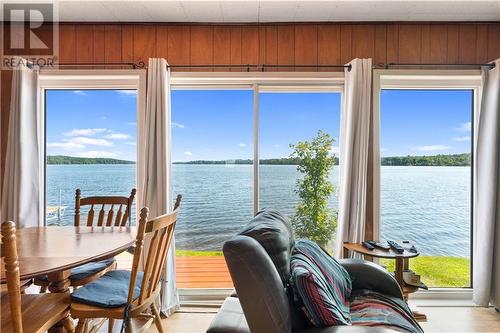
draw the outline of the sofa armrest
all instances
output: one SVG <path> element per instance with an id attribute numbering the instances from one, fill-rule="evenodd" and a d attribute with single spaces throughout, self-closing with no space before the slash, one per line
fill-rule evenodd
<path id="1" fill-rule="evenodd" d="M 366 289 L 371 290 L 392 296 L 403 299 L 403 295 L 399 285 L 393 276 L 380 266 L 371 262 L 360 259 L 340 259 L 339 261 L 343 267 L 347 270 L 352 280 L 353 289 Z"/>

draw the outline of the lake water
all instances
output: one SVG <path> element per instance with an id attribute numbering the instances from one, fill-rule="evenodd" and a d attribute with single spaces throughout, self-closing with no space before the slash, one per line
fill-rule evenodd
<path id="1" fill-rule="evenodd" d="M 410 240 L 425 254 L 468 257 L 470 250 L 470 167 L 405 167 L 383 166 L 381 185 L 381 235 L 383 239 Z M 173 169 L 173 194 L 183 194 L 183 203 L 176 230 L 176 244 L 178 249 L 195 250 L 220 250 L 223 242 L 236 233 L 252 216 L 252 202 L 253 170 L 251 165 L 186 165 L 174 164 Z M 73 224 L 74 190 L 81 187 L 82 196 L 99 195 L 127 195 L 135 185 L 135 165 L 47 165 L 47 205 L 57 206 L 61 192 L 61 204 L 67 207 L 61 221 L 53 220 L 48 224 Z M 275 208 L 288 215 L 292 215 L 298 197 L 294 191 L 296 181 L 299 175 L 294 166 L 266 165 L 260 167 L 260 207 Z M 329 177 L 336 190 L 330 201 L 331 208 L 337 209 L 338 170 L 335 166 Z"/>

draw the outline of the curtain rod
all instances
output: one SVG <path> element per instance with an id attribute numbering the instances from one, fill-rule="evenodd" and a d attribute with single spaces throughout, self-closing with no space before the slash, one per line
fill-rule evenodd
<path id="1" fill-rule="evenodd" d="M 464 63 L 460 64 L 456 63 L 452 64 L 424 63 L 420 64 L 414 63 L 389 63 L 384 66 L 387 68 L 392 66 L 399 67 L 414 67 L 418 66 L 431 67 L 486 67 L 490 69 L 496 68 L 494 63 Z"/>
<path id="2" fill-rule="evenodd" d="M 110 67 L 121 67 L 126 66 L 131 67 L 134 69 L 143 68 L 147 67 L 143 60 L 138 62 L 93 62 L 95 63 L 87 62 L 73 63 L 69 62 L 53 65 L 56 67 Z M 47 67 L 49 66 L 44 66 Z"/>
<path id="3" fill-rule="evenodd" d="M 177 68 L 246 68 L 247 72 L 249 72 L 251 68 L 256 68 L 263 72 L 268 68 L 329 68 L 347 68 L 349 72 L 353 65 L 337 65 L 339 64 L 332 65 L 302 64 L 298 65 L 292 64 L 281 64 L 277 65 L 261 64 L 204 64 L 202 65 L 167 65 L 167 67 L 172 69 Z"/>

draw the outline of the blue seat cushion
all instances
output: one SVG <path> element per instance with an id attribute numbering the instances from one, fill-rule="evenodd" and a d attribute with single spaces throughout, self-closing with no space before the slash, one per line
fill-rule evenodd
<path id="1" fill-rule="evenodd" d="M 93 275 L 99 272 L 104 270 L 116 262 L 117 261 L 113 258 L 110 259 L 103 260 L 101 261 L 88 263 L 72 269 L 69 278 L 72 281 L 78 281 Z M 39 277 L 42 280 L 48 282 L 48 277 L 49 276 L 46 275 Z"/>
<path id="2" fill-rule="evenodd" d="M 128 293 L 131 274 L 131 271 L 121 270 L 115 270 L 108 272 L 99 278 L 75 290 L 71 296 L 72 301 L 105 308 L 112 308 L 121 307 L 127 304 Z M 143 272 L 137 272 L 134 294 L 134 300 L 138 297 L 140 293 L 142 280 L 143 276 Z"/>

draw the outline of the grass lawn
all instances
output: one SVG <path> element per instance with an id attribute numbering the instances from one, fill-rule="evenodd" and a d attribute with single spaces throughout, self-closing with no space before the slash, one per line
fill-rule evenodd
<path id="1" fill-rule="evenodd" d="M 416 273 L 421 275 L 421 280 L 429 287 L 469 287 L 470 283 L 470 259 L 466 258 L 454 257 L 432 256 L 420 256 L 409 260 L 410 268 Z M 380 263 L 388 268 L 389 271 L 394 271 L 394 260 L 386 259 L 381 259 Z"/>
<path id="2" fill-rule="evenodd" d="M 223 255 L 222 251 L 201 251 L 181 250 L 176 250 L 176 256 L 183 256 L 194 257 L 192 256 L 200 257 L 217 256 L 221 256 Z"/>

